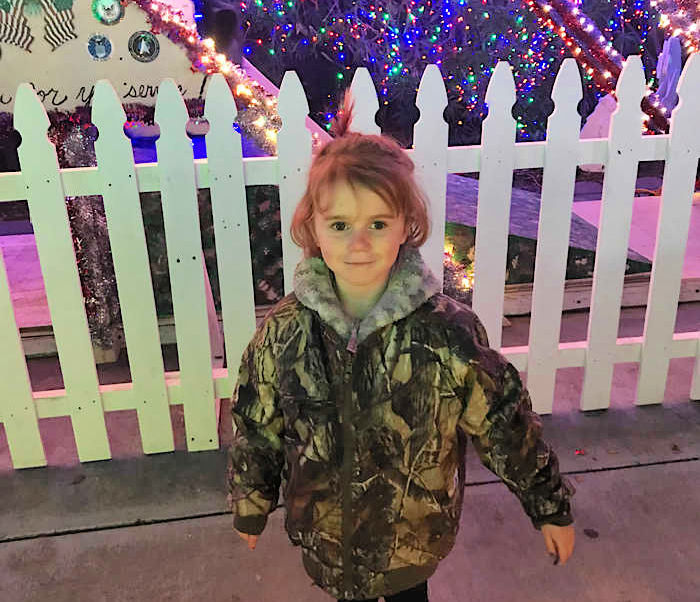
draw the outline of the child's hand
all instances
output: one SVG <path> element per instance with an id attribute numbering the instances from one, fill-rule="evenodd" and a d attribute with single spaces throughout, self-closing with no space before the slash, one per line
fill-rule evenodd
<path id="1" fill-rule="evenodd" d="M 248 547 L 252 550 L 254 550 L 256 546 L 257 542 L 259 536 L 255 535 L 251 535 L 242 533 L 234 529 L 237 534 L 248 543 Z"/>
<path id="2" fill-rule="evenodd" d="M 570 525 L 562 527 L 550 524 L 542 525 L 541 531 L 544 537 L 547 550 L 553 556 L 557 556 L 553 564 L 565 564 L 568 559 L 573 553 L 575 537 L 574 526 Z"/>

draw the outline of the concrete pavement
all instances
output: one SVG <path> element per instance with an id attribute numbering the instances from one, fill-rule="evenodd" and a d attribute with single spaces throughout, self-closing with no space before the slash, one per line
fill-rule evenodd
<path id="1" fill-rule="evenodd" d="M 554 414 L 543 417 L 545 436 L 559 455 L 561 468 L 578 488 L 574 501 L 577 543 L 573 558 L 564 566 L 552 566 L 540 534 L 532 528 L 514 496 L 489 472 L 479 464 L 472 449 L 468 453 L 468 482 L 462 525 L 456 547 L 429 582 L 432 602 L 697 602 L 700 593 L 700 403 L 688 401 L 692 359 L 672 360 L 664 406 L 632 407 L 636 365 L 616 365 L 611 409 L 585 414 L 577 410 L 582 370 L 566 369 L 558 374 Z M 312 585 L 302 568 L 298 549 L 291 546 L 284 533 L 282 510 L 275 511 L 254 552 L 231 531 L 231 518 L 225 509 L 225 449 L 232 435 L 228 418 L 221 424 L 221 450 L 188 454 L 178 436 L 178 452 L 145 457 L 134 453 L 134 444 L 126 443 L 114 460 L 79 465 L 52 440 L 51 467 L 0 473 L 0 602 L 63 602 L 86 601 L 329 602 L 331 598 Z M 644 309 L 623 310 L 619 336 L 633 336 L 643 325 Z M 564 316 L 562 340 L 577 338 L 585 331 L 585 313 Z M 676 331 L 697 329 L 699 304 L 685 304 L 678 318 Z M 527 335 L 527 318 L 516 318 L 503 343 L 511 346 Z M 8 453 L 4 436 L 0 433 L 0 454 Z M 123 429 L 118 438 L 122 443 L 133 439 Z"/>

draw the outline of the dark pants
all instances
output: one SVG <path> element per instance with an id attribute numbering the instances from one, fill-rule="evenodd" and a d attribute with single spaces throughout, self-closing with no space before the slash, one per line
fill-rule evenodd
<path id="1" fill-rule="evenodd" d="M 427 581 L 426 581 L 408 590 L 403 591 L 393 595 L 384 597 L 385 602 L 428 602 L 428 592 Z M 378 602 L 377 598 L 361 601 L 364 602 Z M 346 600 L 340 600 L 337 602 L 351 602 Z"/>

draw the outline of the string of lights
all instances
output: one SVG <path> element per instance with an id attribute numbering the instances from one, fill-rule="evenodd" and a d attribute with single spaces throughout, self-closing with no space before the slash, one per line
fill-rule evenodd
<path id="1" fill-rule="evenodd" d="M 455 256 L 455 244 L 452 242 L 445 242 L 444 248 L 443 263 L 451 268 L 450 273 L 454 273 L 453 280 L 453 284 L 462 291 L 472 291 L 474 284 L 474 263 L 470 262 L 466 267 L 457 260 Z"/>
<path id="2" fill-rule="evenodd" d="M 254 140 L 264 150 L 273 156 L 276 152 L 277 133 L 282 125 L 277 110 L 277 99 L 274 95 L 268 94 L 262 86 L 246 74 L 241 67 L 229 61 L 225 55 L 217 52 L 213 40 L 208 38 L 203 40 L 198 36 L 196 25 L 185 18 L 182 12 L 174 9 L 168 5 L 150 0 L 131 0 L 141 7 L 145 12 L 154 34 L 161 33 L 184 49 L 192 64 L 191 71 L 209 74 L 220 73 L 226 78 L 237 101 L 237 106 L 243 108 L 238 112 L 237 123 L 242 134 Z"/>
<path id="3" fill-rule="evenodd" d="M 696 0 L 652 0 L 651 4 L 659 13 L 659 27 L 663 28 L 671 35 L 680 37 L 684 46 L 688 53 L 696 53 L 700 48 L 700 3 Z"/>
<path id="4" fill-rule="evenodd" d="M 388 104 L 393 95 L 415 93 L 419 77 L 426 65 L 432 63 L 440 66 L 450 97 L 463 104 L 465 112 L 483 118 L 487 109 L 484 103 L 486 85 L 497 62 L 504 59 L 513 66 L 518 100 L 515 111 L 521 139 L 531 137 L 528 129 L 543 130 L 543 124 L 526 119 L 527 108 L 545 98 L 566 50 L 555 33 L 538 27 L 522 1 L 513 0 L 497 4 L 489 1 L 445 0 L 441 2 L 409 2 L 394 0 L 383 2 L 339 1 L 324 9 L 306 2 L 270 0 L 255 0 L 240 4 L 247 32 L 243 53 L 257 64 L 273 57 L 282 65 L 289 55 L 300 61 L 300 55 L 311 56 L 312 48 L 339 66 L 335 75 L 341 86 L 351 68 L 358 65 L 367 66 L 372 74 L 382 103 Z M 324 117 L 328 128 L 333 116 L 330 110 Z"/>
<path id="5" fill-rule="evenodd" d="M 623 66 L 623 59 L 620 54 L 598 29 L 595 23 L 575 7 L 565 0 L 550 0 L 543 2 L 536 0 L 526 0 L 528 5 L 546 27 L 557 33 L 584 70 L 584 77 L 594 80 L 598 88 L 610 94 L 615 95 L 615 87 Z M 643 124 L 651 131 L 668 131 L 669 124 L 665 115 L 666 109 L 651 102 L 648 97 L 653 93 L 648 87 L 641 105 L 648 117 Z"/>
<path id="6" fill-rule="evenodd" d="M 647 36 L 650 16 L 643 0 L 614 0 L 614 12 L 603 31 L 581 11 L 581 0 L 512 0 L 496 4 L 488 0 L 450 0 L 421 2 L 338 0 L 323 10 L 317 3 L 300 0 L 256 0 L 239 2 L 248 36 L 242 52 L 253 59 L 265 59 L 282 66 L 287 55 L 296 57 L 316 50 L 338 66 L 336 77 L 340 88 L 352 68 L 359 64 L 369 66 L 384 105 L 395 95 L 415 93 L 418 79 L 426 64 L 434 63 L 440 65 L 450 98 L 460 102 L 466 113 L 482 119 L 486 113 L 485 90 L 496 62 L 506 59 L 513 67 L 517 98 L 515 109 L 520 140 L 542 136 L 545 125 L 535 109 L 548 94 L 562 58 L 571 53 L 583 68 L 584 84 L 598 96 L 613 92 L 623 64 L 622 57 L 613 47 L 611 34 L 631 24 L 639 34 L 640 51 Z M 195 26 L 186 23 L 179 12 L 151 0 L 133 0 L 149 13 L 152 27 L 185 47 L 196 71 L 223 73 L 246 108 L 239 117 L 241 129 L 260 143 L 268 152 L 273 152 L 280 123 L 276 110 L 276 98 L 268 95 L 238 67 L 216 52 L 211 40 L 199 40 Z M 684 17 L 687 27 L 674 29 L 675 35 L 697 36 L 697 23 L 691 19 L 690 4 L 697 0 L 652 0 L 652 6 L 672 4 L 685 7 L 659 19 L 660 25 L 669 27 Z M 643 105 L 654 131 L 666 131 L 669 123 L 661 110 L 647 99 L 652 93 L 649 88 Z M 335 113 L 330 109 L 323 116 L 328 129 Z M 685 47 L 696 52 L 697 44 L 687 37 Z"/>
<path id="7" fill-rule="evenodd" d="M 465 114 L 480 118 L 486 115 L 485 90 L 494 67 L 499 60 L 507 60 L 513 67 L 517 99 L 515 110 L 519 139 L 537 138 L 545 134 L 540 102 L 546 101 L 561 60 L 570 54 L 579 60 L 583 70 L 584 86 L 598 98 L 614 91 L 622 66 L 622 57 L 612 45 L 616 36 L 638 33 L 633 39 L 643 54 L 651 19 L 646 0 L 607 0 L 614 6 L 603 32 L 582 11 L 582 0 L 534 0 L 499 2 L 488 0 L 445 0 L 441 2 L 337 0 L 325 7 L 298 0 L 254 0 L 240 4 L 248 36 L 242 52 L 256 62 L 274 57 L 279 66 L 293 64 L 305 51 L 310 57 L 313 49 L 338 66 L 336 76 L 342 89 L 349 70 L 356 65 L 368 66 L 384 105 L 388 104 L 392 96 L 415 93 L 418 79 L 426 64 L 434 63 L 440 66 L 450 98 L 462 104 Z M 645 111 L 650 115 L 648 127 L 653 131 L 666 131 L 668 122 L 661 110 L 645 99 Z M 332 100 L 323 118 L 329 128 L 334 115 Z M 653 69 L 650 87 L 655 83 Z"/>

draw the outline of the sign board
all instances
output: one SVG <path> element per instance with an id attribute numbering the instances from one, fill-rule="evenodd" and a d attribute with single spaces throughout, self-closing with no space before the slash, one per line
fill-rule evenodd
<path id="1" fill-rule="evenodd" d="M 71 8 L 60 10 L 56 8 L 70 6 L 70 0 L 0 0 L 0 112 L 13 112 L 13 105 L 18 85 L 26 81 L 32 85 L 47 110 L 69 110 L 91 104 L 94 83 L 101 79 L 109 79 L 123 103 L 155 104 L 159 84 L 166 78 L 174 79 L 185 99 L 199 96 L 204 76 L 201 72 L 194 73 L 185 49 L 161 34 L 152 34 L 145 12 L 135 3 L 120 4 L 115 0 L 74 0 Z M 192 8 L 188 0 L 173 0 L 170 4 L 183 11 L 187 20 L 192 20 Z"/>

